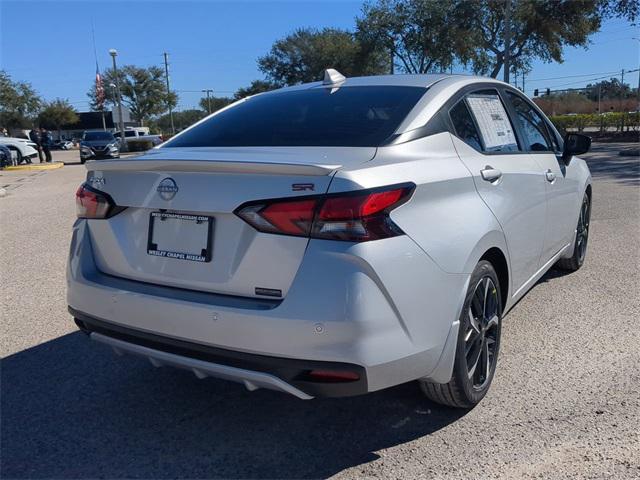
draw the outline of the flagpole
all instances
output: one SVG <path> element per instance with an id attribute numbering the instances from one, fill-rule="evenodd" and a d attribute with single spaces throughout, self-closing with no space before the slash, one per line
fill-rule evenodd
<path id="1" fill-rule="evenodd" d="M 91 20 L 92 44 L 93 42 L 94 55 L 96 66 L 96 93 L 98 94 L 97 90 L 98 86 L 97 81 L 99 74 L 99 67 L 97 53 L 95 38 L 95 33 L 93 17 L 92 16 Z M 103 130 L 105 131 L 107 130 L 106 125 L 106 121 L 105 117 L 103 101 L 100 104 L 101 108 L 100 108 L 102 120 Z"/>

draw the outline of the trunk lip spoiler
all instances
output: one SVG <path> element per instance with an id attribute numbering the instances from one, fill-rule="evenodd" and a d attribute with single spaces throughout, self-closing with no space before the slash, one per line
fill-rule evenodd
<path id="1" fill-rule="evenodd" d="M 313 176 L 329 176 L 343 166 L 338 164 L 305 164 L 278 162 L 235 161 L 217 160 L 188 160 L 131 158 L 133 159 L 99 160 L 90 160 L 85 164 L 87 171 L 146 171 L 234 173 L 272 174 L 276 175 L 289 174 L 295 174 Z"/>

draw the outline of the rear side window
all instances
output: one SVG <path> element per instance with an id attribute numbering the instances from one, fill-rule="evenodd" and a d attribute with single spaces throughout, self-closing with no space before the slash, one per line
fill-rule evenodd
<path id="1" fill-rule="evenodd" d="M 181 147 L 231 147 L 254 146 L 378 146 L 393 134 L 402 121 L 427 90 L 422 87 L 375 86 L 360 86 L 362 87 L 316 88 L 258 95 L 219 113 L 172 139 L 162 148 Z"/>
<path id="2" fill-rule="evenodd" d="M 469 111 L 465 101 L 461 100 L 449 112 L 451 120 L 455 130 L 455 134 L 462 140 L 473 148 L 479 151 L 482 151 L 482 147 L 479 133 Z"/>
<path id="3" fill-rule="evenodd" d="M 493 90 L 474 92 L 466 96 L 465 100 L 474 118 L 478 128 L 483 145 L 483 151 L 488 152 L 510 152 L 519 150 L 517 141 L 511 121 L 497 92 Z"/>
<path id="4" fill-rule="evenodd" d="M 518 120 L 525 134 L 525 149 L 529 151 L 554 151 L 555 149 L 545 122 L 538 112 L 521 97 L 511 92 L 507 92 L 507 96 L 514 108 L 516 112 Z"/>

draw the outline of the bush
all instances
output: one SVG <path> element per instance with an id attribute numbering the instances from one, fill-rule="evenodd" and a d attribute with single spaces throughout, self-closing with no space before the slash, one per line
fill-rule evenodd
<path id="1" fill-rule="evenodd" d="M 565 135 L 567 131 L 575 131 L 582 132 L 588 127 L 594 127 L 598 128 L 600 136 L 612 136 L 613 133 L 608 130 L 615 127 L 616 135 L 631 131 L 635 132 L 640 131 L 640 112 L 609 112 L 600 115 L 596 114 L 558 115 L 549 117 L 552 122 L 561 134 Z M 591 131 L 589 135 L 595 135 Z"/>
<path id="2" fill-rule="evenodd" d="M 597 117 L 592 114 L 579 114 L 574 116 L 574 127 L 577 128 L 578 132 L 583 132 L 586 126 L 593 126 L 597 124 Z"/>
<path id="3" fill-rule="evenodd" d="M 555 126 L 562 135 L 566 134 L 567 130 L 575 126 L 575 115 L 557 115 L 555 116 L 551 116 L 550 119 Z"/>

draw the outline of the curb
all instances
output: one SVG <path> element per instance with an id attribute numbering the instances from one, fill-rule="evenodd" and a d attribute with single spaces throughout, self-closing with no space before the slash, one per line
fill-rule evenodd
<path id="1" fill-rule="evenodd" d="M 40 170 L 51 170 L 61 168 L 64 166 L 64 162 L 55 162 L 48 164 L 31 164 L 5 167 L 2 171 L 19 171 Z"/>

